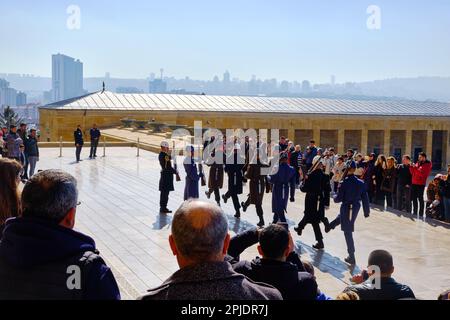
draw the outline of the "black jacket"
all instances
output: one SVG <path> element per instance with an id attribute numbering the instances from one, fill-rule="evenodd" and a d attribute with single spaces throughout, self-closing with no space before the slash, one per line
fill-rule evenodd
<path id="1" fill-rule="evenodd" d="M 320 201 L 321 206 L 330 206 L 330 195 L 331 189 L 330 180 L 329 176 L 324 174 L 323 170 L 317 169 L 312 172 L 307 178 L 305 182 L 301 188 L 301 191 L 307 194 L 305 200 L 305 213 L 316 213 L 317 209 L 317 201 Z"/>
<path id="2" fill-rule="evenodd" d="M 84 144 L 83 134 L 81 130 L 80 129 L 76 129 L 78 130 L 74 131 L 74 136 L 75 144 L 82 145 Z"/>
<path id="3" fill-rule="evenodd" d="M 266 283 L 278 289 L 281 293 L 284 300 L 316 300 L 318 292 L 318 286 L 314 276 L 306 272 L 299 272 L 297 266 L 289 262 L 285 262 L 268 259 L 261 259 L 258 257 L 251 261 L 242 261 L 234 265 L 233 264 L 233 269 L 237 272 L 246 276 L 254 281 Z"/>
<path id="4" fill-rule="evenodd" d="M 388 300 L 413 299 L 415 298 L 413 291 L 406 285 L 401 284 L 397 282 L 392 278 L 381 278 L 380 289 L 375 289 L 373 284 L 369 280 L 361 284 L 347 287 L 343 292 L 352 291 L 358 294 L 361 300 Z"/>
<path id="5" fill-rule="evenodd" d="M 445 181 L 444 180 L 440 181 L 439 186 L 440 193 L 442 197 L 449 198 L 450 200 L 450 178 L 446 178 L 448 179 Z"/>
<path id="6" fill-rule="evenodd" d="M 174 176 L 177 172 L 173 166 L 172 165 L 172 159 L 170 155 L 166 153 L 161 151 L 158 157 L 161 169 L 161 177 L 159 183 L 159 191 L 174 191 Z"/>
<path id="7" fill-rule="evenodd" d="M 30 135 L 26 141 L 24 142 L 25 144 L 25 153 L 28 157 L 29 156 L 39 157 L 39 153 L 38 142 L 37 138 L 34 138 Z"/>
<path id="8" fill-rule="evenodd" d="M 239 256 L 247 248 L 258 243 L 258 234 L 257 230 L 248 230 L 235 236 L 231 239 L 227 257 L 224 259 L 231 263 L 235 271 L 246 276 L 254 281 L 266 283 L 278 289 L 285 300 L 315 300 L 318 293 L 318 287 L 314 276 L 306 272 L 304 267 L 298 255 L 294 251 L 290 254 L 285 262 L 256 258 L 252 262 L 244 261 L 239 262 Z"/>
<path id="9" fill-rule="evenodd" d="M 405 186 L 407 185 L 411 186 L 412 182 L 412 176 L 410 170 L 410 165 L 406 166 L 403 164 L 402 164 L 398 166 L 397 171 L 397 181 L 398 185 Z"/>

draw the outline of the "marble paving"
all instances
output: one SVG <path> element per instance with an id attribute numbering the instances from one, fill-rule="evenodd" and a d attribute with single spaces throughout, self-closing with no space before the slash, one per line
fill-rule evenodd
<path id="1" fill-rule="evenodd" d="M 86 159 L 89 151 L 85 149 L 82 155 L 84 161 L 78 164 L 74 163 L 74 149 L 64 149 L 63 157 L 59 158 L 59 149 L 42 149 L 38 169 L 59 168 L 72 174 L 78 179 L 81 205 L 78 209 L 76 228 L 92 236 L 105 259 L 112 268 L 119 283 L 124 299 L 133 299 L 148 289 L 159 285 L 177 269 L 176 259 L 172 256 L 167 239 L 170 231 L 171 215 L 159 216 L 159 194 L 158 190 L 159 168 L 156 154 L 141 150 L 140 157 L 136 157 L 136 148 L 107 148 L 106 158 L 100 157 L 95 160 Z M 387 249 L 393 254 L 395 267 L 394 279 L 410 285 L 419 298 L 436 299 L 440 292 L 450 288 L 450 226 L 436 221 L 424 221 L 403 213 L 383 211 L 375 207 L 367 220 L 361 213 L 356 224 L 355 241 L 358 267 L 352 270 L 342 261 L 346 254 L 345 240 L 340 229 L 325 235 L 325 251 L 316 251 L 311 246 L 314 242 L 314 235 L 311 226 L 306 227 L 301 238 L 294 234 L 296 246 L 303 259 L 312 261 L 316 269 L 316 276 L 321 290 L 334 298 L 349 282 L 351 274 L 366 266 L 368 254 L 375 249 Z M 233 217 L 234 211 L 230 200 L 223 207 L 228 216 L 231 234 L 254 227 L 258 220 L 254 207 L 250 207 L 239 221 Z M 292 229 L 302 217 L 304 195 L 298 190 L 295 203 L 289 203 L 287 218 Z M 175 184 L 175 192 L 171 193 L 169 205 L 173 211 L 182 203 L 184 183 Z M 266 194 L 263 205 L 266 223 L 271 221 L 270 194 Z M 243 254 L 242 259 L 251 259 L 257 255 L 256 247 L 251 247 Z M 333 203 L 326 215 L 331 219 L 337 215 L 338 206 Z M 202 188 L 200 198 L 207 200 Z M 249 186 L 245 186 L 243 199 Z"/>

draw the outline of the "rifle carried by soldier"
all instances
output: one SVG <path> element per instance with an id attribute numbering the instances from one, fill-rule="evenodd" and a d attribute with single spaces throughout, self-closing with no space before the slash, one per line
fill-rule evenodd
<path id="1" fill-rule="evenodd" d="M 206 186 L 206 181 L 203 169 L 202 158 L 204 157 L 200 157 L 198 166 L 198 170 L 200 175 L 201 182 L 201 186 Z"/>
<path id="2" fill-rule="evenodd" d="M 181 178 L 178 171 L 177 160 L 177 155 L 175 149 L 175 141 L 173 141 L 172 156 L 172 158 L 174 162 L 174 168 L 176 172 L 176 181 L 179 182 L 181 181 Z"/>

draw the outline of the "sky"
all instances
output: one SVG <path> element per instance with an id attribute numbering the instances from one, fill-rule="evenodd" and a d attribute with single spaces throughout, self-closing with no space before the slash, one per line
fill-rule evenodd
<path id="1" fill-rule="evenodd" d="M 439 76 L 450 76 L 450 1 L 446 0 L 224 0 L 129 0 L 125 1 L 87 0 L 20 0 L 12 1 L 0 0 L 0 73 L 15 73 L 51 76 L 51 54 L 61 53 L 80 59 L 84 64 L 85 77 L 102 76 L 107 72 L 117 78 L 147 78 L 151 72 L 159 73 L 160 68 L 165 68 L 165 75 L 178 78 L 211 79 L 216 75 L 220 77 L 228 69 L 233 77 L 248 80 L 254 75 L 260 79 L 274 78 L 291 81 L 307 79 L 314 82 L 329 82 L 332 74 L 338 83 L 349 81 L 357 82 L 398 77 Z M 380 29 L 368 29 L 367 20 L 372 16 L 366 12 L 369 5 L 376 5 L 380 10 Z M 66 11 L 71 4 L 80 8 L 80 29 L 67 28 L 67 21 L 74 16 Z"/>

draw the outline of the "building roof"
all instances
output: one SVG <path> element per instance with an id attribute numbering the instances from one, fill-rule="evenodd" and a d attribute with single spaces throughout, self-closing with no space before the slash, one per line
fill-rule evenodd
<path id="1" fill-rule="evenodd" d="M 263 113 L 312 114 L 341 115 L 406 116 L 445 117 L 450 117 L 450 103 L 388 100 L 362 100 L 319 98 L 293 98 L 271 97 L 223 96 L 193 95 L 163 94 L 120 94 L 107 91 L 97 92 L 47 105 L 40 108 L 47 109 L 74 110 L 137 111 L 176 111 L 199 112 L 230 112 Z"/>

